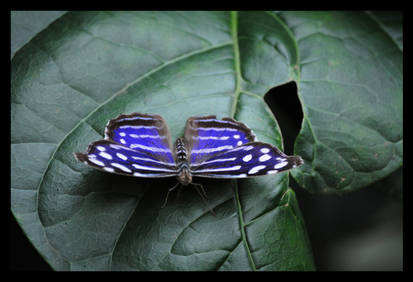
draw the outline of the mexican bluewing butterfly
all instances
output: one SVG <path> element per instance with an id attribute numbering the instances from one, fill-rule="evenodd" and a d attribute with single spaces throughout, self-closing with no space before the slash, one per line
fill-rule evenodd
<path id="1" fill-rule="evenodd" d="M 178 138 L 173 147 L 167 125 L 161 116 L 134 113 L 129 115 L 121 115 L 114 119 L 109 121 L 105 130 L 105 138 L 91 143 L 85 153 L 75 153 L 75 157 L 80 161 L 95 168 L 108 172 L 138 177 L 169 177 L 176 176 L 180 184 L 187 185 L 192 183 L 192 176 L 214 178 L 245 178 L 276 173 L 290 169 L 302 164 L 303 160 L 298 156 L 287 156 L 273 145 L 257 141 L 253 132 L 244 124 L 229 118 L 217 119 L 213 115 L 202 117 L 190 117 L 187 121 L 183 138 Z"/>

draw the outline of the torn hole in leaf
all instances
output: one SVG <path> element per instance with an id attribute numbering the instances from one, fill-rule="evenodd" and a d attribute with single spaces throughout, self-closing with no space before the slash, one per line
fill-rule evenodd
<path id="1" fill-rule="evenodd" d="M 297 93 L 297 84 L 293 81 L 292 81 L 285 84 L 272 88 L 265 94 L 264 99 L 273 113 L 279 125 L 283 137 L 284 151 L 287 155 L 293 155 L 294 151 L 294 143 L 301 127 L 303 116 L 301 105 Z"/>

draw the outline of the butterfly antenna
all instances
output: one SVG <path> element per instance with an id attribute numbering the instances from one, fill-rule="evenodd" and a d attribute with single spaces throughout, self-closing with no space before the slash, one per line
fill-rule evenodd
<path id="1" fill-rule="evenodd" d="M 209 207 L 207 196 L 207 195 L 202 185 L 203 184 L 195 183 L 191 183 L 195 188 L 198 193 L 200 194 L 201 198 L 208 207 Z M 213 210 L 213 208 L 209 208 L 210 211 L 215 217 L 216 215 Z"/>
<path id="2" fill-rule="evenodd" d="M 163 204 L 161 207 L 162 208 L 164 208 L 166 206 L 167 202 L 170 192 L 174 190 L 175 189 L 180 186 L 180 182 L 177 183 L 177 184 L 170 188 L 169 188 Z"/>

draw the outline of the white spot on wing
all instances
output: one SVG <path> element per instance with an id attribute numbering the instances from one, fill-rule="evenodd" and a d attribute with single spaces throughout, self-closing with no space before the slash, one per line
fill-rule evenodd
<path id="1" fill-rule="evenodd" d="M 243 144 L 243 142 L 242 141 L 238 141 L 237 144 L 237 146 L 239 146 Z"/>
<path id="2" fill-rule="evenodd" d="M 114 172 L 114 169 L 109 167 L 104 167 L 103 169 L 106 171 L 110 172 Z"/>
<path id="3" fill-rule="evenodd" d="M 236 139 L 239 139 L 240 137 L 240 135 L 236 134 L 232 136 Z"/>
<path id="4" fill-rule="evenodd" d="M 139 129 L 155 129 L 159 127 L 153 126 L 136 126 L 126 125 L 122 125 L 124 126 L 119 126 L 119 128 L 126 129 L 126 128 Z"/>
<path id="5" fill-rule="evenodd" d="M 164 162 L 155 160 L 148 158 L 133 156 L 132 157 L 133 159 L 138 160 L 148 161 L 161 164 L 174 166 L 175 164 L 176 163 L 170 162 Z"/>
<path id="6" fill-rule="evenodd" d="M 213 136 L 192 136 L 192 139 L 198 140 L 196 139 L 203 140 L 227 140 L 231 137 L 229 136 L 219 136 L 221 137 Z"/>
<path id="7" fill-rule="evenodd" d="M 271 157 L 271 156 L 267 154 L 260 156 L 259 159 L 260 162 L 264 162 L 272 158 Z"/>
<path id="8" fill-rule="evenodd" d="M 207 130 L 218 131 L 238 131 L 238 129 L 228 128 L 221 128 L 205 127 L 198 127 L 197 130 L 202 130 L 209 131 Z"/>
<path id="9" fill-rule="evenodd" d="M 232 179 L 240 178 L 244 178 L 248 177 L 247 174 L 243 173 L 244 174 L 227 174 L 229 175 L 221 174 L 212 174 L 212 173 L 207 176 L 209 178 L 234 178 Z M 201 175 L 197 175 L 197 176 L 202 177 Z"/>
<path id="10" fill-rule="evenodd" d="M 148 170 L 157 171 L 174 172 L 174 170 L 165 169 L 161 168 L 150 167 L 142 166 L 137 164 L 133 164 L 131 165 L 137 169 Z"/>
<path id="11" fill-rule="evenodd" d="M 239 165 L 231 167 L 225 167 L 212 169 L 196 170 L 196 173 L 206 172 L 204 173 L 212 172 L 229 171 L 233 171 L 238 170 L 242 167 Z"/>
<path id="12" fill-rule="evenodd" d="M 289 163 L 287 162 L 280 162 L 282 163 L 277 163 L 279 164 L 274 165 L 274 169 L 278 169 L 283 167 L 287 165 Z"/>
<path id="13" fill-rule="evenodd" d="M 251 169 L 248 173 L 249 174 L 254 174 L 263 169 L 267 166 L 263 165 L 258 165 L 260 166 L 256 166 Z"/>
<path id="14" fill-rule="evenodd" d="M 134 150 L 128 147 L 123 146 L 114 144 L 109 144 L 110 147 L 117 150 L 123 150 L 134 151 Z"/>
<path id="15" fill-rule="evenodd" d="M 113 163 L 113 161 L 111 164 L 112 166 L 117 168 L 125 172 L 129 173 L 133 172 L 130 169 L 123 165 L 117 163 Z"/>
<path id="16" fill-rule="evenodd" d="M 137 116 L 133 116 L 135 117 L 130 117 L 119 119 L 118 122 L 128 120 L 134 120 L 138 119 L 145 120 L 155 120 L 151 117 L 147 117 Z"/>
<path id="17" fill-rule="evenodd" d="M 89 161 L 99 166 L 104 166 L 106 165 L 102 162 L 94 158 L 91 158 L 89 155 Z"/>
<path id="18" fill-rule="evenodd" d="M 100 152 L 99 155 L 106 159 L 111 160 L 112 158 L 113 157 L 109 154 L 105 152 Z"/>
<path id="19" fill-rule="evenodd" d="M 127 160 L 128 158 L 124 155 L 120 153 L 116 153 L 116 156 L 121 159 L 123 160 Z"/>
<path id="20" fill-rule="evenodd" d="M 252 155 L 251 154 L 247 154 L 249 155 L 244 156 L 242 160 L 245 162 L 247 162 L 251 160 L 252 159 Z"/>
<path id="21" fill-rule="evenodd" d="M 265 154 L 269 152 L 271 150 L 268 148 L 263 148 L 259 150 L 261 151 L 261 152 Z"/>
<path id="22" fill-rule="evenodd" d="M 154 152 L 165 152 L 167 153 L 172 151 L 169 149 L 165 149 L 154 147 L 149 147 L 144 145 L 138 144 L 132 144 L 131 143 L 130 148 L 134 149 L 132 148 L 138 148 L 151 151 Z"/>
<path id="23" fill-rule="evenodd" d="M 215 148 L 204 149 L 192 150 L 191 153 L 210 153 L 218 151 L 227 150 L 232 149 L 234 147 L 230 145 L 225 145 L 227 146 L 223 146 Z"/>
<path id="24" fill-rule="evenodd" d="M 154 135 L 139 135 L 131 133 L 132 134 L 129 134 L 130 137 L 135 138 L 149 138 L 158 139 L 162 139 L 166 138 L 166 136 Z"/>
<path id="25" fill-rule="evenodd" d="M 97 146 L 96 149 L 102 152 L 106 150 L 106 148 L 102 146 Z"/>

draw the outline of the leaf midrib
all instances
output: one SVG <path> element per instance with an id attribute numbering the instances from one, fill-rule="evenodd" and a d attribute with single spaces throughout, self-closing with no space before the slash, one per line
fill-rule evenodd
<path id="1" fill-rule="evenodd" d="M 241 92 L 241 80 L 240 57 L 238 41 L 238 32 L 237 11 L 231 11 L 231 29 L 233 45 L 234 53 L 234 64 L 236 76 L 236 83 L 234 97 L 234 101 L 232 105 L 231 114 L 231 118 L 235 118 L 236 111 L 239 99 Z M 249 245 L 246 235 L 244 219 L 243 212 L 239 196 L 238 185 L 238 181 L 234 179 L 234 192 L 239 223 L 239 227 L 241 235 L 241 238 L 243 243 L 252 269 L 255 271 L 256 269 L 255 263 L 252 256 Z"/>

